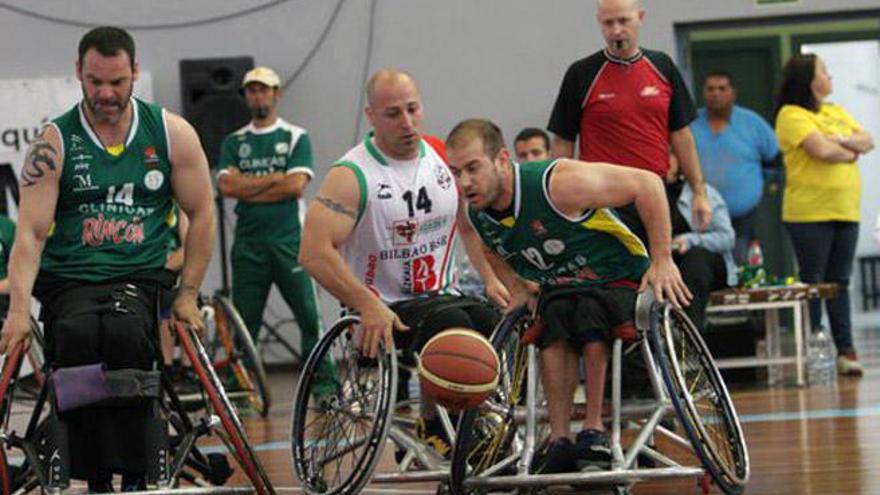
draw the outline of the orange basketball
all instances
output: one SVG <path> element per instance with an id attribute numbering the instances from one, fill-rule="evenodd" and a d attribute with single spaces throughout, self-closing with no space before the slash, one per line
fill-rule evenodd
<path id="1" fill-rule="evenodd" d="M 499 375 L 499 358 L 489 341 L 477 331 L 461 328 L 452 328 L 439 333 L 428 341 L 420 353 L 418 367 L 423 392 L 436 398 L 439 403 L 449 409 L 455 410 L 477 406 L 483 402 L 496 388 Z"/>

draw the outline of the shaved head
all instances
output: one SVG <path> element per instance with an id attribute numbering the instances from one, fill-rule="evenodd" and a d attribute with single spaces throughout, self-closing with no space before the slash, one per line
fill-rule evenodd
<path id="1" fill-rule="evenodd" d="M 381 69 L 373 74 L 369 79 L 366 86 L 366 93 L 368 104 L 371 108 L 375 107 L 377 91 L 381 88 L 389 86 L 393 86 L 399 84 L 411 85 L 415 90 L 418 95 L 418 87 L 412 75 L 404 71 L 396 69 Z"/>
<path id="2" fill-rule="evenodd" d="M 416 82 L 410 74 L 396 69 L 382 69 L 373 74 L 368 81 L 366 89 L 368 104 L 364 111 L 373 128 L 376 145 L 385 154 L 397 160 L 409 160 L 418 157 L 421 143 L 422 105 Z"/>
<path id="3" fill-rule="evenodd" d="M 599 10 L 613 8 L 623 8 L 636 9 L 641 8 L 641 4 L 640 0 L 597 0 L 597 7 Z"/>
<path id="4" fill-rule="evenodd" d="M 596 17 L 601 29 L 602 35 L 606 42 L 607 50 L 613 56 L 626 59 L 636 55 L 639 51 L 639 32 L 645 13 L 638 0 L 598 0 Z"/>

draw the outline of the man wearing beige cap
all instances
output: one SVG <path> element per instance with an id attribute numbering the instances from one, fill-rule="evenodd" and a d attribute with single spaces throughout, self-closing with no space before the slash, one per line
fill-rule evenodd
<path id="1" fill-rule="evenodd" d="M 313 159 L 309 137 L 306 130 L 281 119 L 277 113 L 281 82 L 279 76 L 270 68 L 258 67 L 245 74 L 242 84 L 246 101 L 253 118 L 249 124 L 226 137 L 221 146 L 218 183 L 221 194 L 238 200 L 236 208 L 237 219 L 231 256 L 233 299 L 252 335 L 256 336 L 261 326 L 267 297 L 272 284 L 276 285 L 283 298 L 293 312 L 301 332 L 303 356 L 308 355 L 317 341 L 321 326 L 315 287 L 310 277 L 297 263 L 300 240 L 301 219 L 304 214 L 303 194 L 313 175 Z M 321 368 L 321 374 L 328 377 L 325 390 L 318 388 L 317 394 L 334 392 L 330 362 Z"/>

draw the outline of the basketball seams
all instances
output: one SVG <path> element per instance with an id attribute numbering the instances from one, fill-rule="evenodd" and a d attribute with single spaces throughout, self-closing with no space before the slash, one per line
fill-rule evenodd
<path id="1" fill-rule="evenodd" d="M 470 329 L 453 327 L 435 335 L 427 341 L 418 355 L 417 367 L 425 393 L 436 397 L 440 403 L 452 408 L 473 407 L 480 403 L 497 388 L 500 377 L 500 360 L 493 346 L 482 334 Z M 491 373 L 492 377 L 491 381 L 477 384 L 460 383 L 468 380 L 459 376 L 442 377 L 436 373 L 444 375 L 455 374 L 463 371 L 465 376 L 470 376 Z M 434 369 L 437 373 L 430 371 L 429 367 Z M 453 373 L 446 372 L 454 369 Z M 480 366 L 473 367 L 474 363 Z"/>
<path id="2" fill-rule="evenodd" d="M 466 364 L 475 363 L 484 368 L 492 375 L 497 377 L 497 367 L 478 359 L 475 359 L 469 356 L 465 356 L 447 351 L 434 351 L 427 355 L 422 355 L 420 359 L 424 361 L 429 358 L 437 357 L 440 358 L 455 358 L 466 362 L 459 365 L 462 366 Z M 485 383 L 470 384 L 473 385 L 482 385 L 489 382 L 483 382 Z"/>

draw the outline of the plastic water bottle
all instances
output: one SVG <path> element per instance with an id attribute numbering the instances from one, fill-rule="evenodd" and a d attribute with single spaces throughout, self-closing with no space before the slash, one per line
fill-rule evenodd
<path id="1" fill-rule="evenodd" d="M 832 340 L 827 331 L 823 328 L 816 332 L 810 337 L 807 356 L 807 369 L 808 381 L 810 385 L 819 385 L 827 387 L 833 386 L 836 381 L 836 369 L 835 352 Z"/>
<path id="2" fill-rule="evenodd" d="M 758 268 L 763 267 L 764 260 L 762 251 L 760 243 L 758 240 L 751 240 L 748 247 L 748 252 L 747 256 L 748 266 L 754 268 Z"/>
<path id="3" fill-rule="evenodd" d="M 766 272 L 763 266 L 764 260 L 762 251 L 759 240 L 752 240 L 749 244 L 747 255 L 747 265 L 740 278 L 741 284 L 747 288 L 755 288 L 765 285 L 767 278 Z"/>

